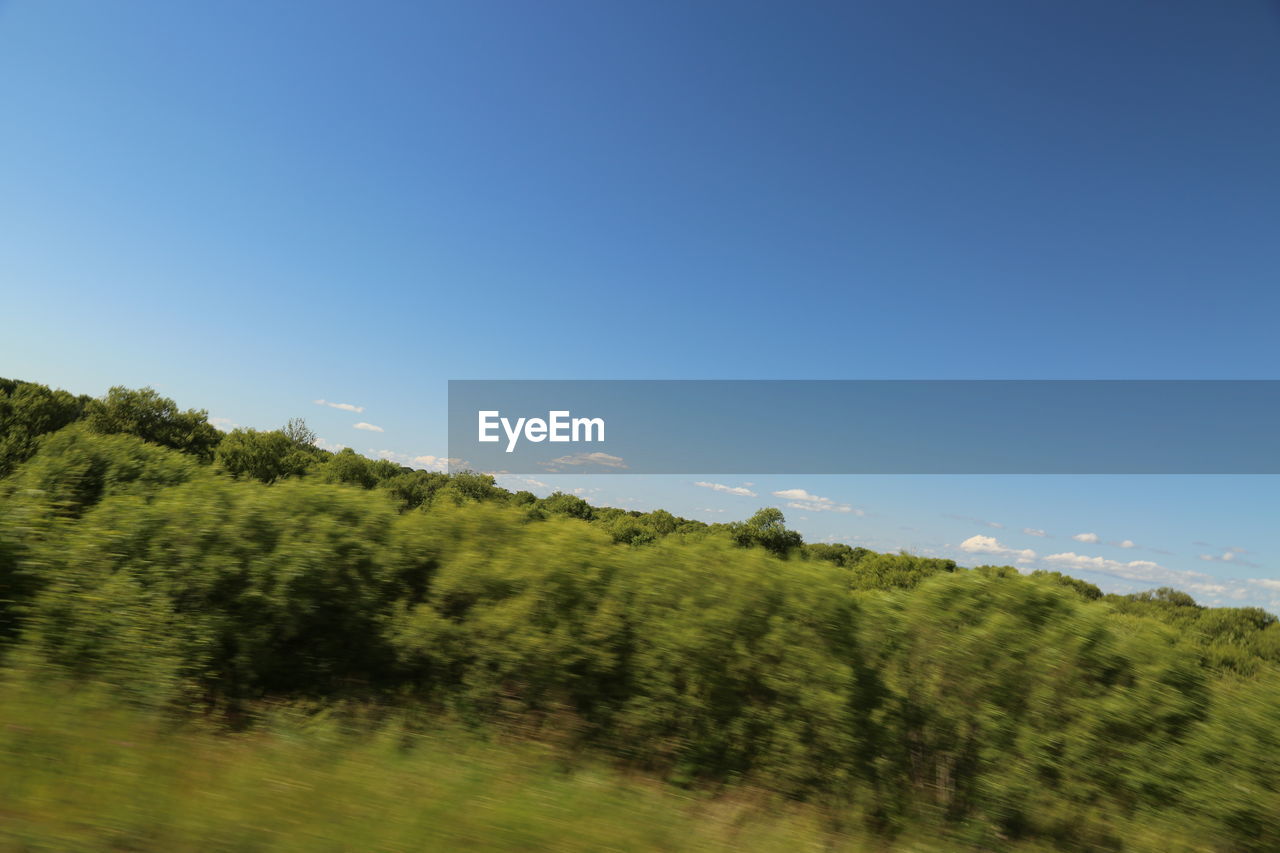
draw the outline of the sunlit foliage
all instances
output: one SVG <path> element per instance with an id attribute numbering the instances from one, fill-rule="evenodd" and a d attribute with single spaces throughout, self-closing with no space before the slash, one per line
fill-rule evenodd
<path id="1" fill-rule="evenodd" d="M 0 441 L 9 470 L 0 489 L 0 663 L 32 685 L 83 683 L 152 714 L 208 717 L 251 727 L 274 702 L 304 700 L 320 707 L 363 703 L 556 742 L 571 754 L 602 757 L 697 790 L 765 789 L 801 801 L 884 841 L 934 833 L 959 849 L 1280 850 L 1280 623 L 1257 608 L 1206 608 L 1176 589 L 1120 597 L 1064 575 L 989 565 L 967 570 L 948 560 L 805 542 L 774 508 L 727 526 L 593 505 L 573 494 L 509 493 L 484 474 L 421 472 L 349 452 L 323 452 L 300 421 L 276 431 L 237 430 L 217 440 L 155 392 L 115 389 L 101 402 L 8 382 Z"/>

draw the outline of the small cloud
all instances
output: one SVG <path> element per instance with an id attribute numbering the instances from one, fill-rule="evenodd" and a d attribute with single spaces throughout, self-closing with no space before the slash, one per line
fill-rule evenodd
<path id="1" fill-rule="evenodd" d="M 439 457 L 431 455 L 418 455 L 411 460 L 411 467 L 427 470 L 447 472 L 466 469 L 469 465 L 464 459 L 452 457 Z"/>
<path id="2" fill-rule="evenodd" d="M 346 445 L 332 443 L 321 437 L 316 437 L 312 443 L 315 446 L 321 449 L 333 452 L 337 452 L 346 448 Z"/>
<path id="3" fill-rule="evenodd" d="M 220 417 L 208 418 L 208 423 L 221 431 L 225 432 L 238 426 L 238 424 L 234 423 L 230 418 Z"/>
<path id="4" fill-rule="evenodd" d="M 1260 568 L 1259 564 L 1243 558 L 1239 555 L 1249 553 L 1245 549 L 1237 547 L 1229 548 L 1219 555 L 1209 554 L 1203 553 L 1198 555 L 1200 560 L 1208 562 L 1223 562 L 1251 568 Z"/>
<path id="5" fill-rule="evenodd" d="M 1021 530 L 1024 534 L 1045 539 L 1048 535 L 1045 530 L 1026 527 Z"/>
<path id="6" fill-rule="evenodd" d="M 359 422 L 354 424 L 354 428 L 361 430 L 381 433 L 385 431 L 383 428 L 366 422 Z"/>
<path id="7" fill-rule="evenodd" d="M 323 399 L 318 399 L 313 401 L 317 405 L 321 405 L 349 412 L 360 413 L 364 412 L 364 407 L 346 403 L 339 403 L 327 401 Z"/>
<path id="8" fill-rule="evenodd" d="M 758 494 L 745 487 L 733 487 L 717 483 L 698 481 L 692 485 L 724 493 L 755 498 Z"/>
<path id="9" fill-rule="evenodd" d="M 807 492 L 805 489 L 787 489 L 772 492 L 774 496 L 790 499 L 803 500 L 827 500 L 824 498 L 820 498 Z"/>
<path id="10" fill-rule="evenodd" d="M 628 468 L 623 459 L 620 457 L 597 451 L 563 456 L 546 462 L 537 463 L 549 471 L 558 471 L 561 466 L 584 466 L 597 465 L 602 467 L 624 469 Z"/>
<path id="11" fill-rule="evenodd" d="M 817 503 L 802 501 L 791 501 L 784 504 L 789 508 L 798 509 L 804 511 L 845 513 L 861 517 L 865 516 L 865 511 L 847 504 L 838 504 L 833 502 L 823 503 Z"/>
<path id="12" fill-rule="evenodd" d="M 413 455 L 384 449 L 370 452 L 375 454 L 378 458 L 394 462 L 400 465 L 421 470 L 444 472 L 451 470 L 459 470 L 466 467 L 465 460 L 447 457 L 440 457 L 432 455 Z"/>
<path id="13" fill-rule="evenodd" d="M 1099 542 L 1100 538 L 1095 532 L 1077 533 L 1071 537 L 1074 540 L 1082 543 L 1095 544 Z"/>
<path id="14" fill-rule="evenodd" d="M 509 475 L 512 480 L 525 485 L 537 488 L 552 488 L 547 484 L 534 478 L 510 475 Z"/>
<path id="15" fill-rule="evenodd" d="M 1028 563 L 1036 558 L 1036 551 L 1029 549 L 1016 549 L 1007 547 L 998 541 L 995 537 L 980 535 L 976 535 L 967 539 L 959 545 L 960 549 L 968 553 L 997 555 L 1003 557 L 1016 559 L 1019 563 Z"/>
<path id="16" fill-rule="evenodd" d="M 944 517 L 956 520 L 968 522 L 977 524 L 995 529 L 1004 529 L 1005 525 L 1001 523 L 987 520 L 980 518 L 969 516 L 953 514 L 944 514 Z"/>
<path id="17" fill-rule="evenodd" d="M 864 511 L 847 504 L 837 502 L 829 498 L 813 495 L 802 488 L 780 490 L 772 492 L 773 496 L 786 499 L 786 507 L 805 511 L 846 513 L 855 515 L 860 517 L 865 515 Z"/>
<path id="18" fill-rule="evenodd" d="M 1210 579 L 1205 574 L 1195 572 L 1169 569 L 1155 562 L 1143 560 L 1123 562 L 1101 557 L 1081 555 L 1073 552 L 1066 552 L 1045 556 L 1044 561 L 1056 567 L 1096 572 L 1124 579 L 1147 582 L 1188 584 L 1205 582 Z"/>
<path id="19" fill-rule="evenodd" d="M 1109 543 L 1123 549 L 1131 549 L 1137 546 L 1135 544 L 1132 540 L 1125 539 L 1117 542 L 1114 541 Z"/>

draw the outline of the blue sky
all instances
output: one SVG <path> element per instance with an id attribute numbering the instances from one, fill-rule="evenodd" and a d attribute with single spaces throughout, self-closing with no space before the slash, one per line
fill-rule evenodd
<path id="1" fill-rule="evenodd" d="M 356 3 L 44 3 L 0 2 L 0 277 L 7 323 L 0 339 L 0 372 L 94 394 L 113 384 L 151 385 L 228 423 L 269 427 L 303 414 L 329 442 L 409 458 L 444 454 L 447 378 L 1276 378 L 1280 200 L 1280 12 L 1274 3 L 1137 2 L 844 4 Z M 1072 554 L 1117 588 L 1156 576 L 1236 590 L 1280 610 L 1280 592 L 1246 579 L 1280 581 L 1275 478 L 774 478 L 745 487 L 755 498 L 693 485 L 694 478 L 593 477 L 551 484 L 594 490 L 595 499 L 730 519 L 798 489 L 865 512 L 786 510 L 805 534 L 958 554 L 970 562 Z M 960 549 L 978 535 L 1015 556 Z M 317 398 L 364 407 L 360 414 L 313 403 Z"/>

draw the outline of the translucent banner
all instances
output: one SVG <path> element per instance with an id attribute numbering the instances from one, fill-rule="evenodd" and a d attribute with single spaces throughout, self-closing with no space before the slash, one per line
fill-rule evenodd
<path id="1" fill-rule="evenodd" d="M 455 380 L 449 382 L 449 452 L 453 468 L 507 473 L 759 474 L 1280 474 L 1280 380 L 1098 380 L 580 380 Z"/>

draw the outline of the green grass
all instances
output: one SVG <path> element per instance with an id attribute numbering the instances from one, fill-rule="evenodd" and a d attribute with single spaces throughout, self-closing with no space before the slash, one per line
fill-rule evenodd
<path id="1" fill-rule="evenodd" d="M 11 682 L 0 686 L 0 847 L 6 850 L 281 851 L 561 850 L 565 851 L 736 850 L 818 851 L 875 849 L 829 832 L 818 809 L 785 803 L 751 791 L 724 796 L 690 793 L 580 759 L 570 766 L 553 746 L 528 741 L 483 739 L 454 723 L 427 734 L 408 734 L 403 725 L 357 727 L 284 709 L 269 723 L 240 734 L 130 710 L 83 692 L 37 690 Z"/>
<path id="2" fill-rule="evenodd" d="M 792 853 L 942 853 L 980 849 L 918 826 L 892 840 L 863 833 L 858 823 L 845 820 L 837 832 L 832 810 L 788 801 L 744 786 L 719 793 L 686 790 L 576 754 L 550 743 L 498 734 L 485 737 L 455 722 L 438 722 L 425 734 L 399 720 L 370 723 L 368 710 L 310 713 L 297 706 L 268 709 L 248 732 L 229 732 L 225 726 L 125 707 L 108 692 L 24 682 L 0 674 L 0 851 L 362 851 L 748 851 Z M 1125 849 L 1175 851 L 1202 849 L 1173 843 L 1154 828 Z M 1019 853 L 1040 853 L 1049 847 L 1022 843 L 1002 848 Z"/>

